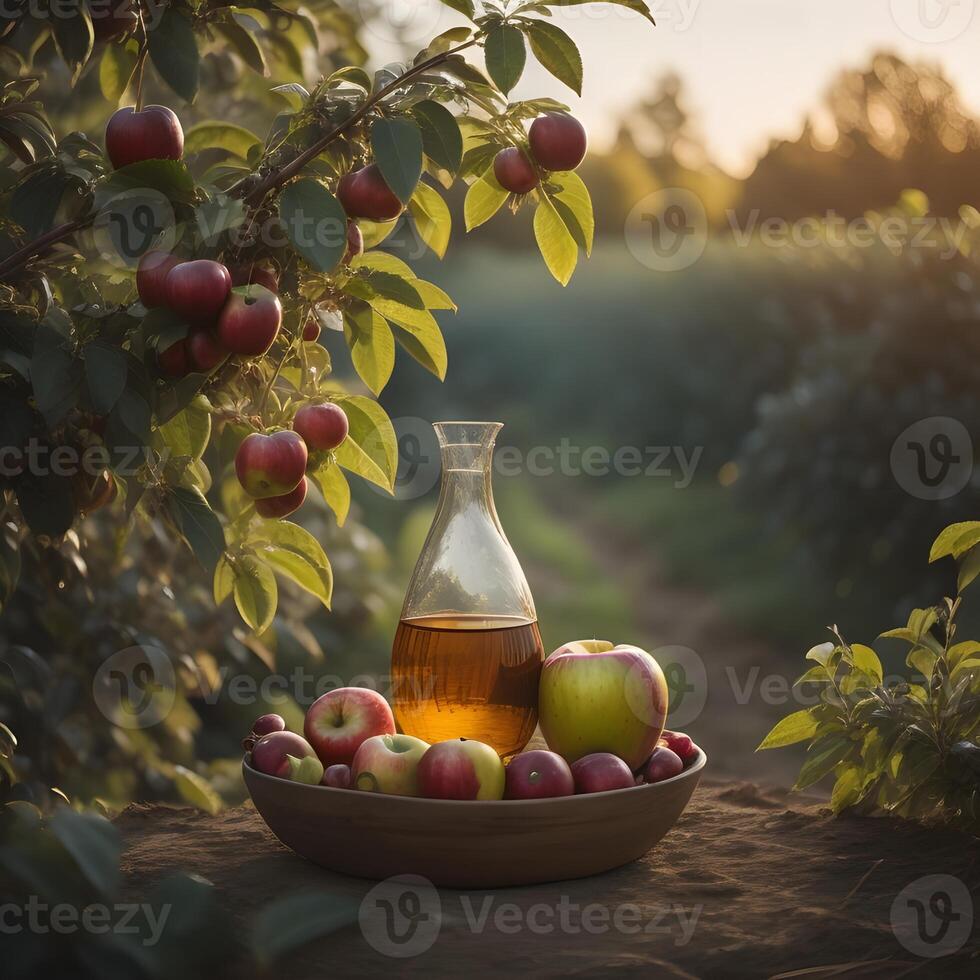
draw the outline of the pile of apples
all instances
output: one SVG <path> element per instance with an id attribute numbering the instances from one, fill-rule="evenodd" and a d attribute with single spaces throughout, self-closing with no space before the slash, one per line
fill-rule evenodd
<path id="1" fill-rule="evenodd" d="M 593 640 L 565 644 L 548 657 L 542 669 L 539 708 L 540 726 L 550 749 L 522 752 L 505 765 L 491 745 L 461 737 L 431 745 L 411 735 L 397 733 L 391 709 L 380 693 L 364 688 L 342 688 L 326 693 L 309 708 L 302 736 L 286 730 L 280 715 L 263 715 L 243 743 L 257 771 L 298 782 L 393 795 L 449 800 L 531 800 L 626 789 L 675 777 L 698 757 L 699 749 L 686 734 L 664 730 L 668 701 L 666 680 L 654 657 L 637 647 Z"/>

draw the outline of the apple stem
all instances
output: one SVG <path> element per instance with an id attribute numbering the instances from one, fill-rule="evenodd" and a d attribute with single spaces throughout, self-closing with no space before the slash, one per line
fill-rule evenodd
<path id="1" fill-rule="evenodd" d="M 148 38 L 144 18 L 142 4 L 137 5 L 141 38 L 136 71 L 135 112 L 141 112 L 143 107 L 143 85 L 146 60 L 148 55 Z"/>

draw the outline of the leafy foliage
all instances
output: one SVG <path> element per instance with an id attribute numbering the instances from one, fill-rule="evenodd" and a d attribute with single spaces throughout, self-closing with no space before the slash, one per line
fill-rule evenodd
<path id="1" fill-rule="evenodd" d="M 897 639 L 907 646 L 907 679 L 886 679 L 880 659 L 871 647 L 848 643 L 834 627 L 836 642 L 813 647 L 806 656 L 814 664 L 795 684 L 819 691 L 819 703 L 781 719 L 758 747 L 767 749 L 808 742 L 806 757 L 795 787 L 802 790 L 834 774 L 831 804 L 835 814 L 853 807 L 865 812 L 877 810 L 915 819 L 956 821 L 980 834 L 980 642 L 956 640 L 960 596 L 934 608 L 913 610 L 905 626 L 881 634 L 881 638 Z M 937 539 L 931 559 L 952 555 L 967 559 L 980 544 L 980 521 L 951 526 Z M 961 577 L 961 590 L 971 583 Z"/>

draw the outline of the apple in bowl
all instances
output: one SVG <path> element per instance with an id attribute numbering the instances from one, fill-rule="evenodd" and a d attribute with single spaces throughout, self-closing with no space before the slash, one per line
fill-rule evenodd
<path id="1" fill-rule="evenodd" d="M 366 688 L 346 687 L 329 691 L 314 702 L 307 711 L 304 726 L 304 734 L 325 767 L 340 763 L 350 766 L 358 749 L 367 739 L 380 735 L 394 735 L 396 730 L 393 714 L 386 700 L 377 692 Z"/>
<path id="2" fill-rule="evenodd" d="M 609 753 L 622 759 L 631 770 L 636 770 L 650 755 L 664 729 L 669 701 L 668 687 L 661 667 L 650 654 L 635 646 L 619 645 L 601 639 L 570 642 L 555 650 L 546 660 L 542 668 L 539 690 L 539 722 L 548 747 L 572 763 L 592 753 Z"/>
<path id="3" fill-rule="evenodd" d="M 435 743 L 424 754 L 416 769 L 420 796 L 432 799 L 453 800 L 501 800 L 505 787 L 505 768 L 500 758 L 491 746 L 476 740 L 461 738 Z"/>
<path id="4" fill-rule="evenodd" d="M 324 769 L 310 744 L 302 737 L 290 731 L 272 731 L 258 739 L 251 750 L 252 767 L 263 773 L 296 782 L 317 785 L 323 777 Z"/>
<path id="5" fill-rule="evenodd" d="M 351 767 L 351 787 L 358 790 L 401 796 L 420 796 L 417 771 L 420 760 L 429 748 L 429 743 L 415 737 L 403 734 L 385 734 L 371 737 L 363 742 L 355 753 Z"/>

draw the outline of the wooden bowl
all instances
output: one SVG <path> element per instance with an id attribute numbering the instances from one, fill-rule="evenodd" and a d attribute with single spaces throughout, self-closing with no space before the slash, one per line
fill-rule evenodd
<path id="1" fill-rule="evenodd" d="M 459 888 L 496 888 L 583 877 L 606 871 L 638 859 L 666 835 L 688 804 L 707 762 L 701 750 L 696 760 L 681 775 L 653 784 L 592 794 L 530 801 L 448 801 L 392 796 L 295 783 L 260 773 L 243 760 L 244 779 L 258 812 L 279 840 L 302 856 L 335 872 L 377 880 L 408 873 L 424 876 L 435 885 Z"/>

